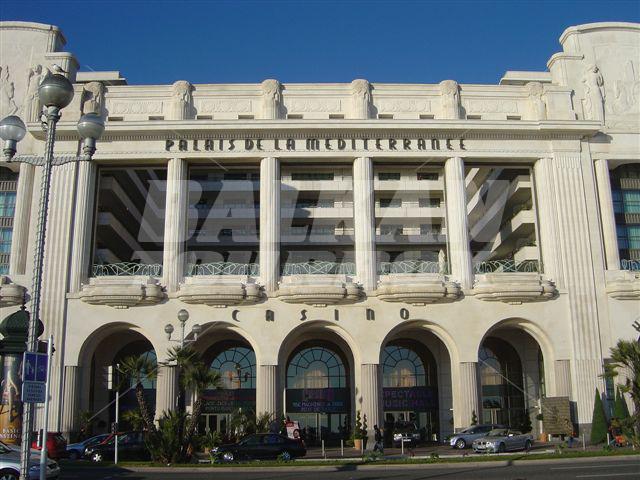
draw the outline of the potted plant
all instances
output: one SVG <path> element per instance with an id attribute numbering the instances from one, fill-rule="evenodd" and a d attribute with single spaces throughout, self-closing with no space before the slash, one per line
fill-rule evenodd
<path id="1" fill-rule="evenodd" d="M 363 425 L 360 411 L 358 409 L 356 416 L 354 429 L 352 435 L 353 444 L 355 449 L 361 451 L 362 449 L 363 429 Z"/>

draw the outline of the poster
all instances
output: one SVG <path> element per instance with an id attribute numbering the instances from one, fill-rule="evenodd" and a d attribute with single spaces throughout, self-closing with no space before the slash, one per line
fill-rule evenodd
<path id="1" fill-rule="evenodd" d="M 299 422 L 297 421 L 286 420 L 285 425 L 287 433 L 287 437 L 293 439 L 300 439 Z"/>
<path id="2" fill-rule="evenodd" d="M 287 389 L 286 396 L 286 411 L 292 413 L 346 413 L 349 411 L 350 401 L 349 389 L 345 388 L 309 388 L 305 389 Z"/>
<path id="3" fill-rule="evenodd" d="M 387 387 L 383 389 L 383 407 L 384 411 L 423 411 L 432 410 L 437 408 L 437 396 L 434 388 L 430 387 Z"/>
<path id="4" fill-rule="evenodd" d="M 21 392 L 21 372 L 22 354 L 9 354 L 4 356 L 2 379 L 0 385 L 1 392 L 0 403 L 0 440 L 6 443 L 15 445 L 20 444 L 22 424 L 22 403 L 20 398 Z"/>

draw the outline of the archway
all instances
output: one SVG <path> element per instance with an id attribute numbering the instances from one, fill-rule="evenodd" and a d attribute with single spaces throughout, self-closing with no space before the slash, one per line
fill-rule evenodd
<path id="1" fill-rule="evenodd" d="M 250 344 L 240 337 L 235 335 L 212 344 L 203 352 L 203 360 L 213 370 L 220 374 L 222 383 L 221 388 L 205 390 L 202 395 L 204 401 L 202 414 L 199 420 L 198 428 L 200 432 L 211 431 L 227 432 L 230 424 L 232 414 L 239 409 L 250 414 L 254 414 L 256 409 L 256 355 Z"/>

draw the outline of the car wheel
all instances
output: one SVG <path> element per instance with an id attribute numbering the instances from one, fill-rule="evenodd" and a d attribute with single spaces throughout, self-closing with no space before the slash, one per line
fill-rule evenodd
<path id="1" fill-rule="evenodd" d="M 532 444 L 530 440 L 527 440 L 525 443 L 525 450 L 528 451 L 531 449 Z"/>
<path id="2" fill-rule="evenodd" d="M 290 461 L 292 457 L 290 453 L 286 450 L 282 452 L 280 456 L 283 461 Z"/>
<path id="3" fill-rule="evenodd" d="M 498 453 L 502 453 L 506 452 L 506 447 L 504 443 L 500 443 L 498 449 Z"/>
<path id="4" fill-rule="evenodd" d="M 455 446 L 457 449 L 461 449 L 461 450 L 466 448 L 466 441 L 463 439 L 459 439 L 455 442 Z"/>
<path id="5" fill-rule="evenodd" d="M 19 472 L 12 470 L 6 469 L 2 469 L 4 470 L 0 470 L 0 480 L 18 480 L 19 478 Z"/>
<path id="6" fill-rule="evenodd" d="M 74 450 L 71 450 L 69 453 L 69 459 L 73 461 L 77 460 L 79 457 L 80 456 L 78 451 Z"/>
<path id="7" fill-rule="evenodd" d="M 95 452 L 97 453 L 92 454 L 91 460 L 94 462 L 102 462 L 103 460 L 103 456 L 101 453 Z"/>
<path id="8" fill-rule="evenodd" d="M 226 462 L 233 462 L 234 460 L 234 456 L 232 452 L 224 452 L 222 455 L 222 460 Z"/>

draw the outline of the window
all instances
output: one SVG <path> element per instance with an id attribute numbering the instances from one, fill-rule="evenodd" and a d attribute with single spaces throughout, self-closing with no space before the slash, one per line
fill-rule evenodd
<path id="1" fill-rule="evenodd" d="M 419 114 L 419 119 L 423 119 L 424 120 L 429 119 L 433 119 L 436 117 L 432 114 L 421 114 L 420 116 Z"/>
<path id="2" fill-rule="evenodd" d="M 314 181 L 327 180 L 329 181 L 334 180 L 334 174 L 331 172 L 291 172 L 291 179 L 294 181 Z"/>
<path id="3" fill-rule="evenodd" d="M 380 202 L 380 207 L 383 208 L 398 208 L 402 207 L 402 202 L 400 198 L 386 199 L 382 198 L 379 202 Z"/>
<path id="4" fill-rule="evenodd" d="M 400 172 L 379 172 L 378 175 L 378 179 L 381 181 L 399 181 L 401 177 L 401 176 Z"/>
<path id="5" fill-rule="evenodd" d="M 306 348 L 295 354 L 289 363 L 287 370 L 287 388 L 343 388 L 347 386 L 347 377 L 345 368 L 342 360 L 338 354 L 328 348 L 322 347 L 311 347 Z"/>
<path id="6" fill-rule="evenodd" d="M 436 172 L 418 172 L 417 175 L 417 180 L 424 180 L 437 181 L 439 178 L 439 174 Z"/>
<path id="7" fill-rule="evenodd" d="M 13 217 L 15 213 L 16 192 L 12 191 L 6 191 L 4 192 L 0 191 L 0 217 Z"/>
<path id="8" fill-rule="evenodd" d="M 467 115 L 467 117 L 466 118 L 470 120 L 481 120 L 481 115 Z"/>
<path id="9" fill-rule="evenodd" d="M 402 235 L 403 231 L 403 229 L 402 225 L 380 225 L 380 235 Z"/>
<path id="10" fill-rule="evenodd" d="M 521 116 L 512 116 L 508 115 L 507 118 L 507 120 L 521 120 Z"/>
<path id="11" fill-rule="evenodd" d="M 150 116 L 147 118 L 151 121 L 157 121 L 164 120 L 164 116 Z"/>
<path id="12" fill-rule="evenodd" d="M 301 114 L 288 114 L 287 117 L 287 119 L 303 119 L 303 115 Z"/>
<path id="13" fill-rule="evenodd" d="M 627 227 L 628 237 L 629 249 L 640 249 L 640 225 L 631 225 Z"/>
<path id="14" fill-rule="evenodd" d="M 378 119 L 393 119 L 393 114 L 378 114 Z"/>
<path id="15" fill-rule="evenodd" d="M 441 225 L 437 224 L 421 224 L 420 227 L 420 234 L 423 235 L 430 235 L 441 234 Z"/>
<path id="16" fill-rule="evenodd" d="M 213 118 L 213 116 L 209 115 L 197 115 L 196 118 L 198 120 L 212 120 Z"/>
<path id="17" fill-rule="evenodd" d="M 219 373 L 222 379 L 224 389 L 256 389 L 256 360 L 254 351 L 248 347 L 240 346 L 236 346 L 227 348 L 217 354 L 211 363 L 210 368 Z"/>
<path id="18" fill-rule="evenodd" d="M 624 207 L 624 214 L 636 214 L 640 213 L 640 190 L 622 190 L 622 196 Z"/>
<path id="19" fill-rule="evenodd" d="M 249 120 L 254 119 L 254 115 L 238 115 L 238 119 L 241 120 Z"/>
<path id="20" fill-rule="evenodd" d="M 440 207 L 442 201 L 438 198 L 420 198 L 419 201 L 419 207 L 422 208 L 429 208 Z"/>
<path id="21" fill-rule="evenodd" d="M 330 114 L 329 117 L 329 119 L 343 119 L 345 118 L 344 114 Z"/>

